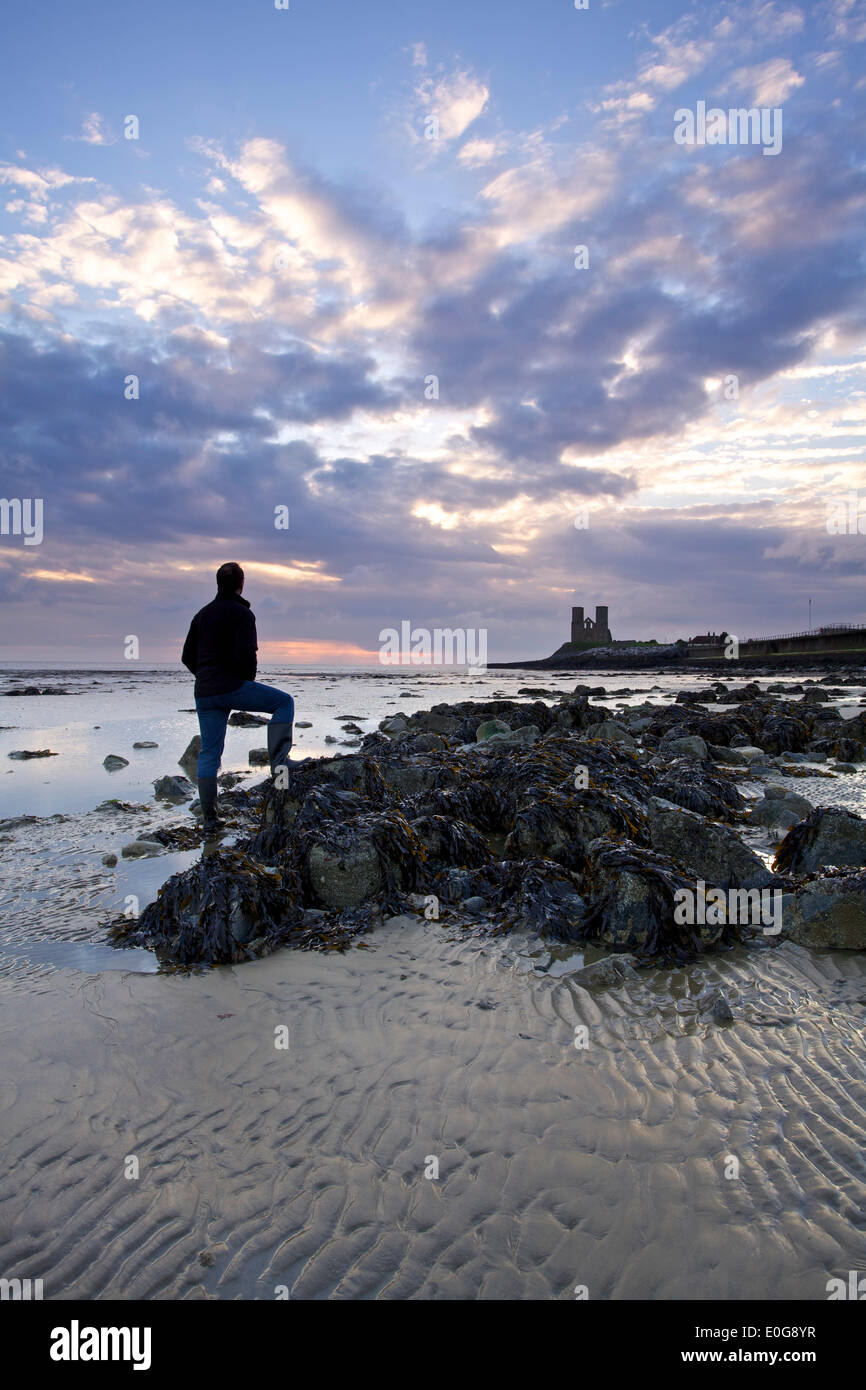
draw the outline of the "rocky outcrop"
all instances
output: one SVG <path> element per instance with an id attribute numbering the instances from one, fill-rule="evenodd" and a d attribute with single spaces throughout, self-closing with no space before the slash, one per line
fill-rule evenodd
<path id="1" fill-rule="evenodd" d="M 859 867 L 864 861 L 866 822 L 846 812 L 812 809 L 774 773 L 762 801 L 750 804 L 738 787 L 771 759 L 801 760 L 805 755 L 791 746 L 832 728 L 824 707 L 775 701 L 752 686 L 733 693 L 735 710 L 693 700 L 661 706 L 641 706 L 614 720 L 582 690 L 554 702 L 465 701 L 407 715 L 391 715 L 349 755 L 295 760 L 285 789 L 269 779 L 255 789 L 222 793 L 243 807 L 243 826 L 259 825 L 231 850 L 210 856 L 166 883 L 156 909 L 116 932 L 118 941 L 152 942 L 165 962 L 243 959 L 285 944 L 339 949 L 380 921 L 433 904 L 432 917 L 478 933 L 528 930 L 571 943 L 591 942 L 644 959 L 674 960 L 754 936 L 754 927 L 736 913 L 684 922 L 677 914 L 678 895 L 699 885 L 739 894 L 780 886 L 801 898 L 801 917 L 821 889 L 800 892 L 798 877 L 828 863 Z M 751 823 L 781 825 L 789 814 L 799 817 L 780 847 L 774 867 L 787 876 L 783 886 L 741 837 L 752 804 Z M 153 832 L 160 849 L 188 847 L 191 829 Z M 238 874 L 240 898 L 232 895 L 231 874 Z M 195 739 L 184 757 L 198 755 Z"/>

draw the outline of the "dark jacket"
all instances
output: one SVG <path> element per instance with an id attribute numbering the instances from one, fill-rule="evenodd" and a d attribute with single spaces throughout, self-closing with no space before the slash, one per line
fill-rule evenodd
<path id="1" fill-rule="evenodd" d="M 240 594 L 218 591 L 216 598 L 197 613 L 192 621 L 182 654 L 182 662 L 196 677 L 194 691 L 196 697 L 229 693 L 235 690 L 245 682 L 255 680 L 257 668 L 257 636 L 255 619 L 248 602 Z"/>

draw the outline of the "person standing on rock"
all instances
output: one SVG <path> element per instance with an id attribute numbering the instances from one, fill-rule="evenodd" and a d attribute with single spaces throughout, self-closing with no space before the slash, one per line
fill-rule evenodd
<path id="1" fill-rule="evenodd" d="M 194 616 L 182 652 L 182 662 L 195 676 L 195 703 L 200 726 L 202 745 L 197 764 L 197 779 L 205 834 L 217 832 L 217 773 L 223 751 L 228 717 L 232 710 L 270 713 L 272 717 L 267 727 L 267 742 L 272 775 L 276 777 L 278 767 L 288 768 L 293 733 L 294 701 L 289 693 L 255 681 L 257 662 L 257 639 L 256 622 L 248 601 L 243 598 L 244 572 L 238 564 L 229 561 L 216 571 L 217 597 Z"/>

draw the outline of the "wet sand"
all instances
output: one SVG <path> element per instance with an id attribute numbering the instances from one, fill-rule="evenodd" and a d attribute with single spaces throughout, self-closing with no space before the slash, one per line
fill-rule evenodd
<path id="1" fill-rule="evenodd" d="M 826 1279 L 863 1264 L 866 1188 L 862 1141 L 866 1085 L 863 1026 L 866 966 L 858 954 L 814 954 L 789 944 L 706 957 L 683 969 L 642 972 L 640 987 L 589 993 L 568 978 L 583 957 L 527 937 L 483 941 L 421 920 L 402 917 L 344 955 L 282 951 L 262 961 L 193 976 L 49 971 L 22 993 L 13 977 L 1 981 L 3 1074 L 0 1090 L 5 1157 L 0 1183 L 5 1272 L 44 1279 L 45 1298 L 276 1298 L 284 1287 L 292 1298 L 570 1299 L 582 1283 L 592 1299 L 826 1299 Z M 698 994 L 722 982 L 736 1019 L 724 1027 L 699 1012 Z M 280 1025 L 290 1030 L 287 1052 L 273 1045 Z M 123 1176 L 128 1155 L 138 1158 L 139 1179 Z M 439 1159 L 439 1180 L 424 1177 L 429 1155 Z M 575 1049 L 575 1026 L 588 1028 L 588 1047 Z M 739 1159 L 740 1177 L 725 1178 L 729 1155 Z"/>

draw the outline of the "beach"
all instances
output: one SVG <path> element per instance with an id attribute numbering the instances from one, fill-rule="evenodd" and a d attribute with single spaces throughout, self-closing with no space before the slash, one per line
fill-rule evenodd
<path id="1" fill-rule="evenodd" d="M 863 1261 L 864 955 L 858 951 L 813 951 L 792 942 L 729 950 L 639 971 L 639 983 L 593 989 L 575 977 L 597 951 L 520 929 L 498 936 L 416 914 L 393 915 L 342 952 L 281 949 L 259 960 L 188 973 L 160 973 L 151 951 L 115 951 L 101 925 L 133 893 L 143 909 L 168 877 L 198 860 L 197 850 L 103 866 L 101 857 L 140 828 L 190 819 L 188 807 L 159 808 L 147 780 L 170 773 L 196 727 L 179 673 L 151 673 L 122 693 L 116 675 L 50 673 L 51 685 L 96 680 L 92 695 L 3 698 L 3 749 L 51 746 L 59 757 L 15 766 L 3 789 L 2 1078 L 0 1089 L 6 1157 L 0 1187 L 4 1270 L 44 1281 L 45 1298 L 124 1299 L 827 1299 L 826 1282 Z M 274 671 L 296 694 L 298 719 L 312 722 L 304 754 L 334 753 L 342 713 L 365 717 L 366 731 L 397 708 L 409 712 L 529 686 L 517 672 L 413 680 L 412 673 L 332 673 L 308 681 Z M 811 801 L 863 810 L 863 767 L 854 775 L 797 779 Z M 648 696 L 617 697 L 616 689 L 660 686 L 652 700 L 670 702 L 695 676 L 599 676 L 610 710 Z M 244 754 L 264 741 L 257 729 L 234 729 L 223 768 L 249 771 Z M 734 1010 L 733 1026 L 720 1027 L 704 1004 L 720 988 Z M 134 764 L 133 737 L 161 744 L 140 769 Z M 128 758 L 132 772 L 104 773 L 102 749 Z M 860 708 L 864 689 L 851 686 L 836 702 L 848 716 Z M 85 782 L 60 774 L 64 756 L 88 763 Z M 146 811 L 95 810 L 110 797 Z"/>

